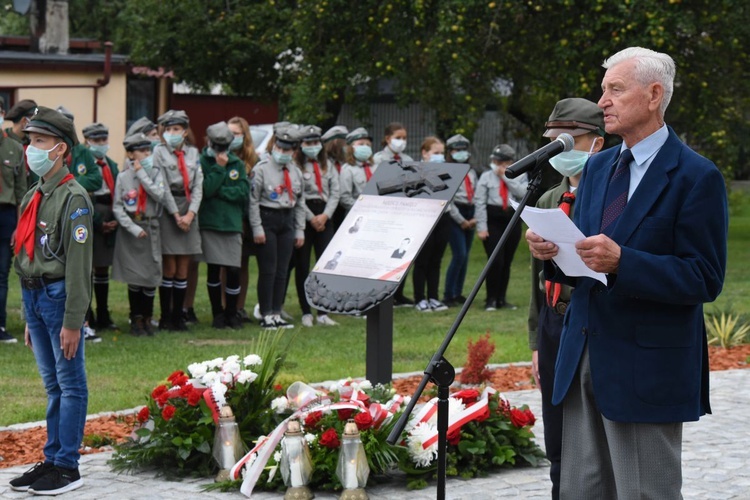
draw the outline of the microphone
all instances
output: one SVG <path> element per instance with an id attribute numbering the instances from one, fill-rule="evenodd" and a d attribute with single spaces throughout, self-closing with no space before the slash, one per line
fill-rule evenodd
<path id="1" fill-rule="evenodd" d="M 516 162 L 506 169 L 505 175 L 508 179 L 512 179 L 532 169 L 540 163 L 546 161 L 560 153 L 569 151 L 573 149 L 575 143 L 574 139 L 570 134 L 562 133 L 553 141 Z"/>

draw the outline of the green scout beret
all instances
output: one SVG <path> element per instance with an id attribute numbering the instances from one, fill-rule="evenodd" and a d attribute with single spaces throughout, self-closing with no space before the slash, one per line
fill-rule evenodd
<path id="1" fill-rule="evenodd" d="M 170 110 L 158 117 L 158 124 L 164 127 L 167 127 L 173 125 L 183 125 L 186 129 L 189 125 L 189 119 L 187 114 L 182 110 Z"/>
<path id="2" fill-rule="evenodd" d="M 126 135 L 130 135 L 135 134 L 140 132 L 145 134 L 156 128 L 156 124 L 146 117 L 141 117 L 132 124 L 128 129 Z"/>
<path id="3" fill-rule="evenodd" d="M 546 130 L 542 136 L 553 137 L 559 136 L 562 132 L 575 136 L 577 136 L 592 132 L 605 136 L 603 111 L 595 103 L 583 98 L 567 98 L 557 102 L 548 120 L 545 124 Z"/>
<path id="4" fill-rule="evenodd" d="M 29 117 L 33 115 L 37 107 L 37 103 L 34 100 L 24 99 L 15 104 L 8 112 L 5 117 L 6 119 L 17 123 L 24 117 Z"/>
<path id="5" fill-rule="evenodd" d="M 491 154 L 491 159 L 496 159 L 500 161 L 514 161 L 516 157 L 516 151 L 510 145 L 506 144 L 501 144 L 494 148 Z"/>
<path id="6" fill-rule="evenodd" d="M 109 135 L 109 130 L 107 126 L 101 123 L 96 122 L 85 127 L 82 131 L 84 138 L 98 139 L 103 138 L 107 138 Z"/>
<path id="7" fill-rule="evenodd" d="M 355 141 L 364 138 L 368 139 L 372 142 L 372 138 L 367 130 L 363 127 L 359 127 L 350 132 L 346 136 L 346 140 L 348 144 L 350 144 Z"/>
<path id="8" fill-rule="evenodd" d="M 336 139 L 345 139 L 347 134 L 349 133 L 348 129 L 345 126 L 337 125 L 328 130 L 323 134 L 321 138 L 324 143 Z"/>
<path id="9" fill-rule="evenodd" d="M 448 150 L 463 149 L 468 148 L 471 142 L 467 138 L 460 134 L 456 134 L 448 139 L 446 142 L 446 146 Z"/>
<path id="10" fill-rule="evenodd" d="M 132 151 L 140 149 L 151 149 L 151 141 L 146 135 L 141 132 L 136 132 L 136 133 L 127 135 L 123 141 L 123 145 L 126 151 Z"/>
<path id="11" fill-rule="evenodd" d="M 232 142 L 234 136 L 225 121 L 222 121 L 211 125 L 207 128 L 206 133 L 212 145 L 227 146 Z"/>
<path id="12" fill-rule="evenodd" d="M 24 132 L 34 132 L 61 138 L 70 148 L 78 144 L 78 140 L 77 135 L 73 121 L 58 111 L 45 107 L 38 107 L 36 113 L 30 119 L 28 125 L 24 128 Z"/>

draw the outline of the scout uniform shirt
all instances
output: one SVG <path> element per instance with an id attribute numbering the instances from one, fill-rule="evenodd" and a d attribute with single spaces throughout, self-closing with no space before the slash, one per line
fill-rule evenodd
<path id="1" fill-rule="evenodd" d="M 262 223 L 260 208 L 281 209 L 292 209 L 294 213 L 294 219 L 295 239 L 303 239 L 306 221 L 304 207 L 305 205 L 302 174 L 298 166 L 292 160 L 287 165 L 292 191 L 291 196 L 287 189 L 282 165 L 277 164 L 270 154 L 269 157 L 255 165 L 251 173 L 251 186 L 249 208 L 249 217 L 254 237 L 265 235 Z"/>
<path id="2" fill-rule="evenodd" d="M 100 196 L 113 194 L 116 179 L 119 173 L 117 163 L 107 156 L 100 160 L 95 158 L 95 162 L 100 168 L 100 172 L 102 175 L 102 184 L 100 188 L 93 192 L 94 196 Z M 112 188 L 109 187 L 104 171 L 104 167 L 101 165 L 105 162 L 109 168 L 112 178 Z"/>
<path id="3" fill-rule="evenodd" d="M 474 199 L 477 183 L 476 173 L 470 168 L 467 174 L 460 184 L 448 208 L 448 212 L 453 220 L 459 225 L 460 225 L 466 220 L 460 212 L 456 205 L 474 205 Z"/>
<path id="4" fill-rule="evenodd" d="M 190 210 L 197 216 L 201 203 L 203 194 L 203 175 L 200 165 L 198 148 L 183 143 L 182 150 L 184 154 L 190 192 L 190 200 L 186 210 L 182 212 L 175 201 L 175 197 L 185 197 L 185 189 L 183 177 L 178 165 L 178 160 L 173 148 L 167 144 L 160 144 L 155 147 L 152 153 L 154 157 L 153 162 L 154 166 L 161 169 L 166 187 L 163 200 L 164 207 L 171 216 L 177 213 L 184 215 Z"/>
<path id="5" fill-rule="evenodd" d="M 503 207 L 504 201 L 500 194 L 500 187 L 501 179 L 495 173 L 493 169 L 489 169 L 482 174 L 477 182 L 475 196 L 475 216 L 477 223 L 476 228 L 477 232 L 488 231 L 487 220 L 487 206 Z M 527 183 L 525 174 L 511 180 L 507 179 L 503 174 L 502 180 L 507 185 L 508 191 L 508 197 L 507 208 L 512 210 L 509 200 L 519 201 L 525 195 Z"/>
<path id="6" fill-rule="evenodd" d="M 153 219 L 156 223 L 161 215 L 163 207 L 159 200 L 163 198 L 166 189 L 161 169 L 155 167 L 149 172 L 142 168 L 136 172 L 133 167 L 133 161 L 126 160 L 125 170 L 118 175 L 115 190 L 113 194 L 113 211 L 120 226 L 136 238 L 140 235 L 142 228 L 137 222 Z M 141 185 L 147 195 L 145 199 L 145 206 L 139 207 L 138 199 Z"/>
<path id="7" fill-rule="evenodd" d="M 37 189 L 41 190 L 43 196 L 39 207 L 34 235 L 34 260 L 30 260 L 24 247 L 16 256 L 14 267 L 20 278 L 65 278 L 66 300 L 63 327 L 76 330 L 82 327 L 91 297 L 91 276 L 93 251 L 92 222 L 93 207 L 85 190 L 73 180 L 57 186 L 69 172 L 66 168 L 60 168 L 53 177 L 32 187 L 24 197 L 21 207 L 22 211 L 30 201 Z"/>
<path id="8" fill-rule="evenodd" d="M 24 156 L 24 150 L 20 143 L 12 139 L 4 133 L 0 138 L 0 204 L 19 205 L 27 190 L 27 185 Z"/>
<path id="9" fill-rule="evenodd" d="M 374 154 L 373 161 L 376 166 L 382 162 L 388 162 L 394 160 L 396 155 L 387 145 L 384 149 Z M 403 152 L 398 154 L 400 161 L 414 161 L 411 157 Z"/>
<path id="10" fill-rule="evenodd" d="M 88 147 L 82 144 L 78 144 L 72 147 L 72 152 L 65 157 L 66 164 L 78 183 L 89 193 L 93 193 L 100 189 L 103 181 L 101 171 Z M 36 177 L 32 172 L 32 178 Z"/>
<path id="11" fill-rule="evenodd" d="M 323 213 L 331 220 L 338 205 L 340 196 L 339 175 L 331 161 L 328 161 L 328 165 L 324 173 L 322 170 L 322 166 L 318 164 L 319 180 L 312 162 L 307 160 L 302 169 L 302 173 L 304 181 L 304 196 L 306 201 L 313 200 L 320 200 L 326 203 Z M 306 203 L 304 207 L 307 221 L 310 221 L 315 215 Z"/>
<path id="12" fill-rule="evenodd" d="M 345 164 L 342 168 L 339 179 L 340 193 L 339 205 L 348 211 L 359 197 L 367 182 L 367 178 L 363 162 L 355 160 L 355 165 Z M 378 166 L 369 163 L 372 175 Z"/>
<path id="13" fill-rule="evenodd" d="M 203 200 L 200 207 L 199 218 L 200 230 L 214 230 L 212 231 L 241 233 L 243 229 L 243 219 L 244 209 L 248 206 L 249 186 L 247 175 L 244 163 L 233 153 L 228 153 L 228 161 L 226 166 L 219 165 L 214 158 L 207 155 L 204 148 L 204 153 L 199 157 L 203 174 Z"/>

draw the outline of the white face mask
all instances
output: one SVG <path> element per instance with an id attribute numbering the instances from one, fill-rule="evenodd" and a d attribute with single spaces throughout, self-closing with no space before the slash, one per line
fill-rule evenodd
<path id="1" fill-rule="evenodd" d="M 576 150 L 573 150 L 561 153 L 549 159 L 549 161 L 555 170 L 565 177 L 570 177 L 575 176 L 581 173 L 584 167 L 586 162 L 593 152 L 593 149 L 596 143 L 596 139 L 588 152 Z"/>
<path id="2" fill-rule="evenodd" d="M 389 142 L 389 146 L 391 150 L 395 153 L 399 153 L 403 152 L 405 148 L 407 143 L 405 139 L 402 139 L 394 138 Z"/>

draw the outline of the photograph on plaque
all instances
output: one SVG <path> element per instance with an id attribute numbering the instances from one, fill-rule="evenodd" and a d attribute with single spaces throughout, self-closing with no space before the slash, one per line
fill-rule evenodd
<path id="1" fill-rule="evenodd" d="M 341 226 L 312 270 L 318 273 L 399 282 L 418 252 L 434 224 L 445 208 L 447 202 L 440 200 L 362 195 L 350 210 Z"/>

